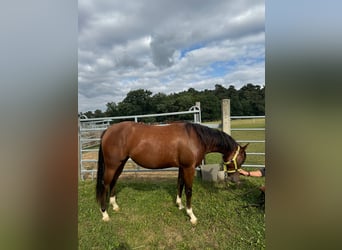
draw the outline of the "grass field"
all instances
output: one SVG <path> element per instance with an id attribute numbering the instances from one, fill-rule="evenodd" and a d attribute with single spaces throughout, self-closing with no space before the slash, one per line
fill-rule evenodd
<path id="1" fill-rule="evenodd" d="M 192 226 L 184 210 L 180 210 L 175 206 L 176 186 L 176 178 L 166 179 L 141 179 L 137 178 L 131 179 L 124 178 L 118 180 L 118 203 L 121 208 L 119 212 L 114 212 L 110 207 L 109 214 L 112 220 L 103 223 L 99 207 L 95 200 L 95 182 L 89 181 L 79 182 L 79 210 L 78 214 L 79 222 L 79 249 L 185 249 L 265 249 L 265 213 L 260 207 L 243 207 L 249 204 L 258 202 L 260 192 L 257 188 L 264 182 L 263 178 L 253 178 L 241 177 L 243 183 L 237 188 L 235 184 L 221 183 L 208 183 L 198 180 L 194 181 L 192 203 L 194 212 L 198 219 L 197 226 Z"/>
<path id="2" fill-rule="evenodd" d="M 196 178 L 193 187 L 193 196 L 192 200 L 193 210 L 198 219 L 198 225 L 192 226 L 184 210 L 179 210 L 175 204 L 176 192 L 176 173 L 172 176 L 158 176 L 159 171 L 150 178 L 146 178 L 146 174 L 139 173 L 132 175 L 123 175 L 119 178 L 117 186 L 118 194 L 118 203 L 121 209 L 119 212 L 114 212 L 110 206 L 109 213 L 111 219 L 108 223 L 103 222 L 99 207 L 95 200 L 95 181 L 83 181 L 79 182 L 78 213 L 79 249 L 169 249 L 265 249 L 265 214 L 261 208 L 248 206 L 250 203 L 258 203 L 260 192 L 257 188 L 265 183 L 265 178 L 259 178 L 241 177 L 242 182 L 240 186 L 230 183 L 206 183 Z M 232 137 L 237 140 L 265 140 L 265 131 L 232 131 Z M 249 119 L 245 120 L 232 121 L 232 128 L 265 127 L 265 119 Z M 206 155 L 206 163 L 222 163 L 222 156 L 216 152 Z M 265 152 L 264 143 L 251 143 L 248 148 L 248 152 Z M 246 163 L 265 164 L 264 156 L 258 156 L 248 155 Z M 185 196 L 182 203 L 185 204 Z"/>

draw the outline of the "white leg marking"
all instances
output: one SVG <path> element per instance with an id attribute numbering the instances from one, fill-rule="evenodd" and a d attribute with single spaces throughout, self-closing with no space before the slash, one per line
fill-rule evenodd
<path id="1" fill-rule="evenodd" d="M 119 211 L 120 209 L 117 203 L 116 202 L 116 196 L 112 196 L 114 197 L 110 197 L 110 204 L 114 205 L 113 206 L 113 210 L 115 211 Z"/>
<path id="2" fill-rule="evenodd" d="M 102 220 L 107 222 L 108 221 L 110 220 L 109 216 L 107 212 L 107 211 L 102 212 L 101 210 L 101 212 L 103 217 L 102 216 Z"/>
<path id="3" fill-rule="evenodd" d="M 192 208 L 189 209 L 188 207 L 186 210 L 187 213 L 190 217 L 190 221 L 194 226 L 197 222 L 197 219 L 193 213 Z"/>
<path id="4" fill-rule="evenodd" d="M 180 199 L 179 195 L 177 195 L 176 204 L 178 205 L 179 209 L 180 210 L 184 208 L 183 204 L 182 206 L 181 197 Z"/>

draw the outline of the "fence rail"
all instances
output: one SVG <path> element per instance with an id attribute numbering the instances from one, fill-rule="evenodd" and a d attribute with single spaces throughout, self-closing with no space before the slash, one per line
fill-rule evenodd
<path id="1" fill-rule="evenodd" d="M 162 116 L 193 114 L 194 123 L 201 123 L 200 105 L 191 107 L 189 111 L 158 114 L 128 116 L 97 118 L 93 118 L 89 119 L 82 116 L 79 120 L 79 163 L 80 161 L 79 174 L 80 178 L 84 181 L 84 177 L 87 173 L 93 179 L 96 172 L 97 154 L 93 154 L 92 158 L 86 158 L 84 157 L 86 153 L 98 152 L 98 148 L 89 148 L 91 147 L 95 147 L 99 144 L 102 131 L 106 129 L 114 120 L 120 120 L 124 119 L 138 121 L 139 118 Z M 145 172 L 168 171 L 175 171 L 179 168 L 170 168 L 154 170 L 141 168 L 131 160 L 128 161 L 134 166 L 130 168 L 124 168 L 123 172 Z M 265 131 L 265 128 L 232 128 L 231 131 Z M 231 119 L 256 119 L 265 118 L 265 116 L 232 116 Z M 238 143 L 265 143 L 265 140 L 237 140 Z M 254 164 L 244 164 L 243 167 L 263 168 L 266 165 Z M 261 152 L 248 152 L 247 155 L 265 156 L 265 153 Z M 219 128 L 220 124 L 202 124 L 212 128 Z"/>
<path id="2" fill-rule="evenodd" d="M 95 147 L 99 144 L 100 140 L 100 135 L 113 121 L 118 120 L 133 120 L 137 123 L 140 118 L 155 117 L 166 116 L 189 115 L 193 115 L 193 123 L 201 123 L 201 114 L 200 103 L 196 103 L 196 105 L 191 107 L 188 111 L 178 112 L 173 112 L 158 114 L 137 115 L 131 116 L 106 117 L 104 118 L 88 118 L 83 115 L 79 118 L 79 163 L 80 161 L 79 173 L 80 179 L 84 180 L 84 174 L 91 174 L 91 178 L 93 179 L 96 172 L 96 166 L 97 160 L 97 156 L 90 159 L 84 158 L 85 153 L 97 152 L 99 149 L 88 149 L 91 147 Z M 123 172 L 133 172 L 174 171 L 178 168 L 172 168 L 160 169 L 156 170 L 144 169 L 139 166 L 132 161 L 130 161 L 133 165 L 133 169 L 124 168 Z"/>

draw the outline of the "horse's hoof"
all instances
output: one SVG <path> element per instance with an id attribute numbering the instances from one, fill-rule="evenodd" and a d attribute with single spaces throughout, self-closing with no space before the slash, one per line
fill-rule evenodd
<path id="1" fill-rule="evenodd" d="M 107 212 L 107 211 L 102 212 L 102 211 L 101 209 L 102 215 L 102 220 L 106 222 L 110 220 L 110 218 Z"/>
<path id="2" fill-rule="evenodd" d="M 190 221 L 192 225 L 196 225 L 197 223 L 197 219 L 191 219 Z"/>
<path id="3" fill-rule="evenodd" d="M 118 207 L 113 207 L 113 210 L 116 212 L 120 211 L 120 207 L 116 206 Z"/>
<path id="4" fill-rule="evenodd" d="M 110 220 L 109 216 L 105 217 L 104 217 L 101 219 L 105 222 L 111 221 Z"/>

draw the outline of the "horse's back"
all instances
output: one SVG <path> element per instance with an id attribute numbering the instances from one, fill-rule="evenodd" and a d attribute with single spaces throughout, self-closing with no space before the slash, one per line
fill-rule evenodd
<path id="1" fill-rule="evenodd" d="M 164 125 L 149 125 L 142 123 L 138 123 L 130 121 L 125 121 L 115 124 L 111 125 L 104 134 L 102 140 L 104 144 L 108 143 L 112 145 L 125 146 L 132 148 L 142 143 L 147 142 L 159 145 L 164 142 L 170 142 L 180 138 L 186 138 L 186 131 L 184 127 L 184 123 L 176 123 Z"/>
<path id="2" fill-rule="evenodd" d="M 114 124 L 107 128 L 102 137 L 101 143 L 105 154 L 107 153 L 108 154 L 117 153 L 125 154 L 126 150 L 127 140 L 128 137 L 131 133 L 134 122 L 126 121 L 125 122 L 121 122 L 116 124 Z"/>
<path id="3" fill-rule="evenodd" d="M 125 136 L 130 133 L 131 128 L 133 127 L 135 123 L 130 121 L 126 121 L 115 124 L 114 124 L 107 128 L 106 132 L 104 134 L 102 139 L 103 141 L 114 138 L 119 138 L 123 136 Z"/>

